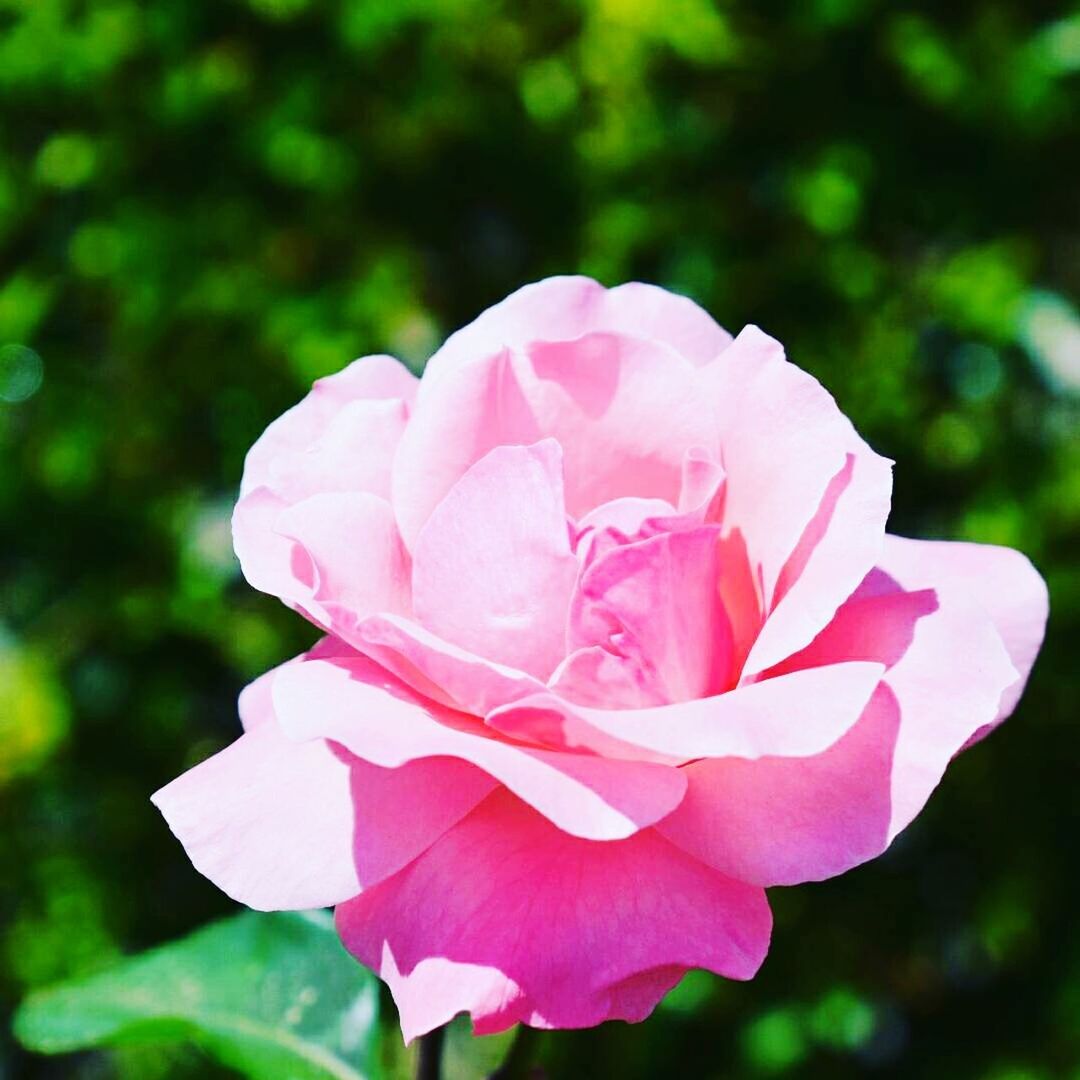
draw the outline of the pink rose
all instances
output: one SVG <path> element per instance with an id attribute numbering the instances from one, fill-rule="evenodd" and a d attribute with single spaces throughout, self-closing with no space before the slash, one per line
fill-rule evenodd
<path id="1" fill-rule="evenodd" d="M 235 546 L 248 581 L 300 611 L 327 634 L 311 651 L 256 680 L 241 696 L 242 737 L 153 796 L 196 867 L 234 898 L 259 910 L 334 906 L 344 945 L 389 983 L 409 1039 L 467 1010 L 480 1034 L 512 1026 L 578 1027 L 645 1017 L 691 966 L 747 980 L 764 960 L 772 925 L 764 888 L 831 877 L 881 853 L 923 806 L 952 757 L 1014 709 L 1042 638 L 1048 603 L 1043 582 L 1024 557 L 1010 549 L 886 536 L 892 474 L 813 378 L 785 361 L 782 345 L 751 325 L 733 339 L 689 300 L 640 283 L 607 290 L 585 278 L 553 278 L 522 289 L 449 338 L 418 381 L 391 357 L 368 357 L 317 383 L 306 398 L 271 425 L 249 453 L 234 519 Z"/>

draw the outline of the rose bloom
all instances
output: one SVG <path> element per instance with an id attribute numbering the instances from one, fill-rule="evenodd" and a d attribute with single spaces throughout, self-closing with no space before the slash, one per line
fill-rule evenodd
<path id="1" fill-rule="evenodd" d="M 752 325 L 733 338 L 691 301 L 643 283 L 606 290 L 587 278 L 562 277 L 524 287 L 448 339 L 418 380 L 390 356 L 370 356 L 317 383 L 307 397 L 270 425 L 248 454 L 233 523 L 236 550 L 247 581 L 297 610 L 326 634 L 310 651 L 257 679 L 239 698 L 244 734 L 153 796 L 196 867 L 237 901 L 261 910 L 334 906 L 345 947 L 388 982 L 409 1040 L 467 1010 L 480 1034 L 515 1024 L 568 1028 L 644 1018 L 691 967 L 749 980 L 765 959 L 772 924 L 765 887 L 826 879 L 880 854 L 921 809 L 952 758 L 1012 712 L 1041 642 L 1048 607 L 1044 583 L 1023 555 L 998 547 L 887 536 L 892 464 L 872 451 L 816 380 L 785 360 L 783 346 Z"/>

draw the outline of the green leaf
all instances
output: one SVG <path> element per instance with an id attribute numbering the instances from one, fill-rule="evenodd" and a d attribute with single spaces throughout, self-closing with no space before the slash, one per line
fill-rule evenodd
<path id="1" fill-rule="evenodd" d="M 187 937 L 125 961 L 102 974 L 65 983 L 31 995 L 18 1010 L 14 1024 L 15 1036 L 29 1049 L 43 1053 L 61 1053 L 107 1045 L 190 1040 L 227 1065 L 251 1077 L 290 1080 L 364 1080 L 371 1076 L 377 1029 L 378 992 L 376 979 L 343 950 L 326 913 L 245 913 L 207 926 Z"/>

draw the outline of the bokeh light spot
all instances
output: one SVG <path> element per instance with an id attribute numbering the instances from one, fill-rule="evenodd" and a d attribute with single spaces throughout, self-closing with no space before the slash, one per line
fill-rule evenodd
<path id="1" fill-rule="evenodd" d="M 18 403 L 28 400 L 40 389 L 44 378 L 44 367 L 41 357 L 31 348 L 18 344 L 9 344 L 0 348 L 0 400 L 10 403 Z"/>

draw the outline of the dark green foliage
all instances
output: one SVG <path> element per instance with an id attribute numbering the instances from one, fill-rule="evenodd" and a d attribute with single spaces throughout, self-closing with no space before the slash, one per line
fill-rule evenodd
<path id="1" fill-rule="evenodd" d="M 1080 479 L 1080 7 L 1043 0 L 804 0 L 105 0 L 0 0 L 0 1001 L 6 1011 L 33 989 L 100 971 L 121 956 L 179 937 L 231 905 L 192 869 L 147 799 L 152 790 L 235 737 L 235 694 L 246 680 L 314 639 L 304 621 L 242 583 L 229 548 L 228 517 L 247 445 L 318 376 L 365 352 L 392 351 L 418 368 L 446 333 L 523 282 L 558 271 L 650 280 L 690 293 L 733 330 L 753 320 L 784 341 L 792 358 L 824 381 L 875 448 L 897 460 L 893 531 L 1012 544 L 1029 553 L 1051 583 L 1051 635 L 1019 714 L 955 765 L 926 814 L 881 861 L 823 885 L 774 892 L 777 923 L 771 959 L 750 986 L 691 978 L 649 1023 L 548 1040 L 552 1076 L 704 1076 L 809 1075 L 1048 1080 L 1080 1071 L 1080 940 L 1076 922 Z M 126 1049 L 64 1067 L 17 1048 L 0 1024 L 0 1075 L 155 1078 L 213 1075 L 206 1059 Z M 384 1055 L 399 1043 L 384 1019 Z"/>

